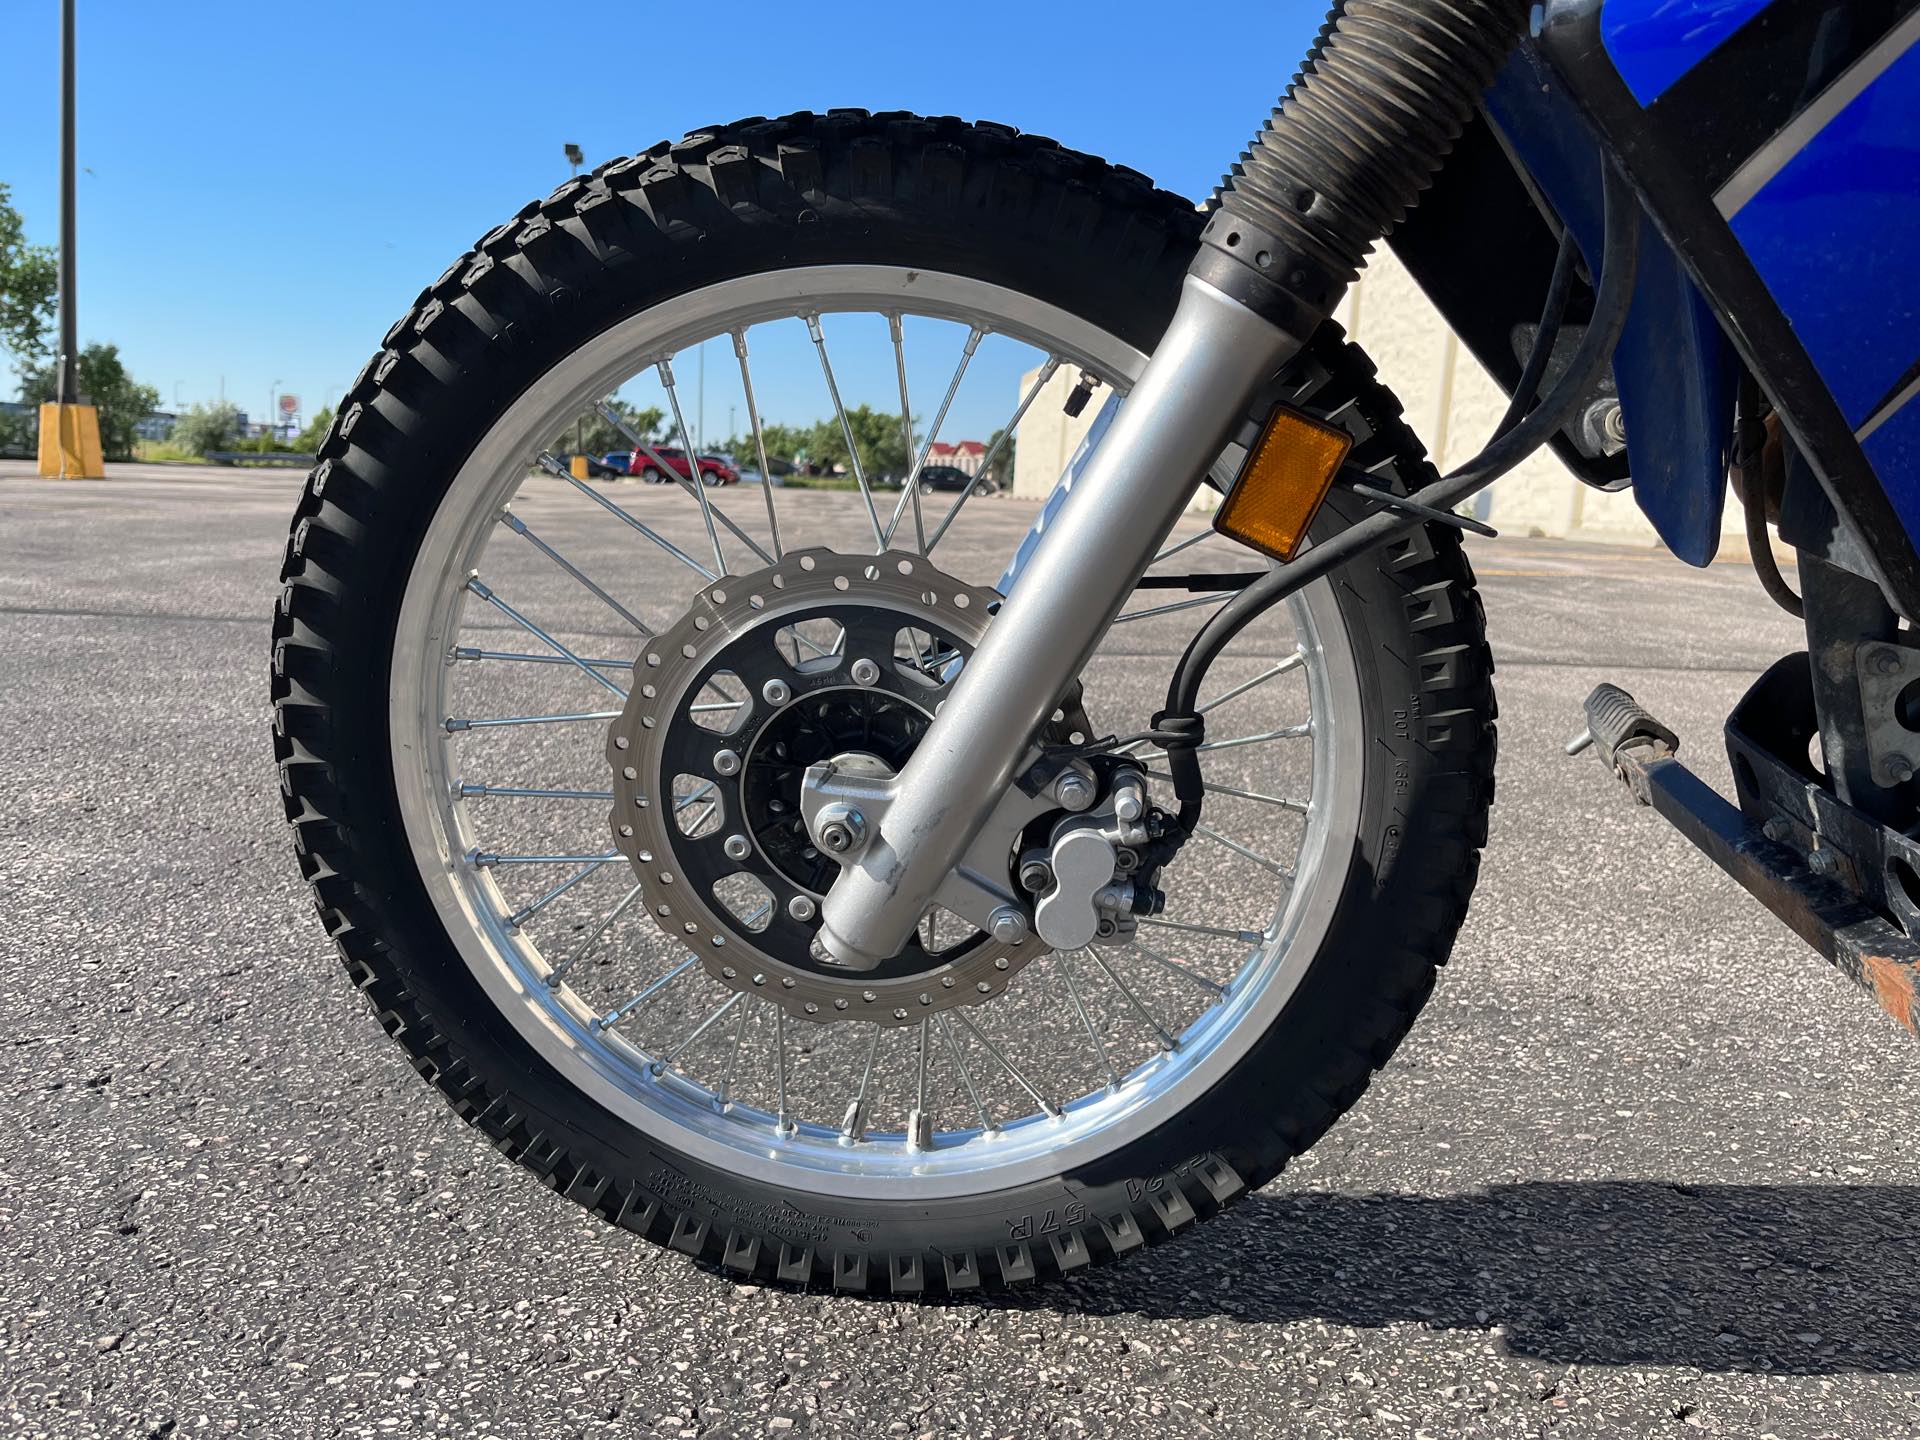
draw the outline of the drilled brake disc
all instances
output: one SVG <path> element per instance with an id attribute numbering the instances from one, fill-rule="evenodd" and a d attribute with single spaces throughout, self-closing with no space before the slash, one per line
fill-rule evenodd
<path id="1" fill-rule="evenodd" d="M 996 997 L 1043 947 L 1037 940 L 1006 946 L 944 912 L 930 914 L 904 952 L 874 970 L 853 974 L 835 967 L 816 942 L 819 907 L 838 865 L 814 847 L 800 814 L 800 782 L 807 765 L 852 751 L 873 756 L 898 772 L 985 630 L 998 594 L 945 576 L 921 556 L 892 552 L 865 557 L 818 549 L 790 553 L 772 568 L 710 584 L 675 625 L 650 640 L 634 664 L 634 686 L 609 735 L 614 845 L 629 859 L 653 918 L 726 987 L 774 1001 L 798 1018 L 821 1022 L 856 1018 L 886 1025 L 912 1024 L 931 1013 Z M 1085 730 L 1078 706 L 1055 719 L 1060 739 Z"/>

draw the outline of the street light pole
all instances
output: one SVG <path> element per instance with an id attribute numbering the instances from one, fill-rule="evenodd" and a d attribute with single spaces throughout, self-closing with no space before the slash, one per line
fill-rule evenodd
<path id="1" fill-rule="evenodd" d="M 40 406 L 37 472 L 42 477 L 101 478 L 105 475 L 97 410 L 81 400 L 77 333 L 76 240 L 76 41 L 75 0 L 61 0 L 60 238 L 58 252 L 58 298 L 59 346 L 56 360 L 54 398 Z"/>
<path id="2" fill-rule="evenodd" d="M 60 240 L 58 268 L 60 347 L 57 370 L 57 403 L 64 405 L 79 404 L 75 236 L 76 224 L 76 161 L 75 0 L 62 0 L 60 175 Z"/>

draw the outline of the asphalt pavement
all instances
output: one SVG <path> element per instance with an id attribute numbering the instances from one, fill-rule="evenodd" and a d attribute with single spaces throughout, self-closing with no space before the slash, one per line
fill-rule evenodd
<path id="1" fill-rule="evenodd" d="M 108 483 L 42 482 L 0 463 L 0 1095 L 0 1432 L 23 1436 L 1091 1435 L 1896 1437 L 1920 1434 L 1920 1154 L 1910 1110 L 1920 1048 L 1585 758 L 1560 754 L 1592 683 L 1619 681 L 1682 733 L 1684 756 L 1725 787 L 1719 722 L 1753 675 L 1797 642 L 1740 562 L 1694 572 L 1650 550 L 1519 539 L 1471 540 L 1499 661 L 1500 789 L 1479 891 L 1456 954 L 1420 1024 L 1365 1098 L 1316 1149 L 1229 1215 L 1133 1262 L 1007 1298 L 928 1306 L 739 1286 L 597 1222 L 502 1159 L 421 1084 L 345 980 L 292 863 L 268 745 L 267 627 L 296 479 L 284 473 L 129 467 Z M 782 492 L 783 525 L 823 543 L 860 523 L 855 496 Z M 1130 664 L 1146 679 L 1177 635 L 1174 616 L 1145 628 Z M 975 502 L 1011 537 L 1034 507 L 1000 498 Z"/>

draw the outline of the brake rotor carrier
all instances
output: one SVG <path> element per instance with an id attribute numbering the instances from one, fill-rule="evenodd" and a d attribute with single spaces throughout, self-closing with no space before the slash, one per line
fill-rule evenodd
<path id="1" fill-rule="evenodd" d="M 631 863 L 651 915 L 726 988 L 767 998 L 798 1018 L 822 1023 L 853 1018 L 894 1027 L 1000 995 L 1023 966 L 1047 948 L 1034 937 L 1008 946 L 979 931 L 933 949 L 925 926 L 899 956 L 858 975 L 835 968 L 815 941 L 820 903 L 839 866 L 815 847 L 801 817 L 799 785 L 808 764 L 851 753 L 875 758 L 897 774 L 989 623 L 997 592 L 957 582 L 917 555 L 894 552 L 865 556 L 815 549 L 791 552 L 771 568 L 709 584 L 675 625 L 651 638 L 634 663 L 632 689 L 608 736 L 614 845 Z M 1088 724 L 1077 702 L 1056 715 L 1050 739 L 1085 735 Z"/>

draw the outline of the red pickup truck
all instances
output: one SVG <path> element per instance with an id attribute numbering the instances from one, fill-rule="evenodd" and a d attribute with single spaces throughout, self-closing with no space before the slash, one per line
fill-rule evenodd
<path id="1" fill-rule="evenodd" d="M 654 459 L 655 455 L 683 479 L 691 475 L 685 451 L 674 447 L 656 446 L 651 452 L 633 451 L 630 473 L 637 474 L 648 483 L 665 483 L 668 478 L 658 467 Z M 712 486 L 739 483 L 738 470 L 722 456 L 701 454 L 696 458 L 702 483 Z"/>

